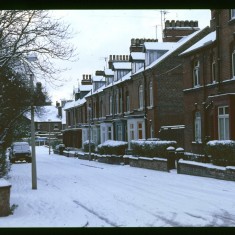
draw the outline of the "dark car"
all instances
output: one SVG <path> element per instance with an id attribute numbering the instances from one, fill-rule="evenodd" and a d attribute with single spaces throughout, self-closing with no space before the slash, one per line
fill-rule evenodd
<path id="1" fill-rule="evenodd" d="M 31 149 L 28 143 L 26 142 L 14 142 L 11 146 L 9 157 L 10 162 L 13 163 L 16 161 L 21 161 L 32 162 Z"/>

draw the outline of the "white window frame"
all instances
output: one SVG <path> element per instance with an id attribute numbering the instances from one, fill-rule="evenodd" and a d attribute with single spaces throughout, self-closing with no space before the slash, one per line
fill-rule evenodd
<path id="1" fill-rule="evenodd" d="M 153 107 L 153 87 L 152 80 L 149 84 L 149 103 L 150 107 Z"/>
<path id="2" fill-rule="evenodd" d="M 196 87 L 200 85 L 200 64 L 199 60 L 195 60 L 197 61 L 194 61 L 193 74 L 193 86 Z"/>
<path id="3" fill-rule="evenodd" d="M 139 97 L 138 96 L 139 100 L 139 109 L 143 109 L 143 87 L 142 83 L 139 87 L 138 91 L 138 95 Z"/>
<path id="4" fill-rule="evenodd" d="M 231 9 L 231 19 L 235 19 L 235 9 Z"/>
<path id="5" fill-rule="evenodd" d="M 201 113 L 199 112 L 195 112 L 194 127 L 194 136 L 195 142 L 197 142 L 201 143 L 202 141 L 202 136 L 201 129 L 202 131 L 201 120 Z"/>
<path id="6" fill-rule="evenodd" d="M 113 125 L 109 123 L 101 123 L 100 126 L 100 137 L 101 143 L 103 143 L 107 140 L 113 140 Z"/>
<path id="7" fill-rule="evenodd" d="M 213 60 L 211 65 L 211 69 L 212 83 L 215 83 L 216 81 L 216 63 L 215 58 L 213 55 Z"/>
<path id="8" fill-rule="evenodd" d="M 111 94 L 109 97 L 109 114 L 112 115 L 113 103 L 113 97 Z"/>
<path id="9" fill-rule="evenodd" d="M 118 114 L 119 112 L 119 93 L 117 89 L 115 97 L 115 113 Z"/>
<path id="10" fill-rule="evenodd" d="M 127 124 L 128 141 L 128 147 L 130 150 L 130 144 L 131 140 L 135 140 L 140 139 L 139 132 L 140 131 L 142 131 L 142 139 L 145 139 L 145 130 L 144 119 L 140 118 L 142 119 L 137 118 L 139 119 L 128 119 Z M 139 124 L 143 125 L 141 126 L 143 127 L 139 128 Z"/>
<path id="11" fill-rule="evenodd" d="M 218 107 L 218 136 L 219 140 L 228 140 L 230 139 L 230 135 L 229 130 L 230 132 L 229 125 L 229 107 L 227 106 L 222 106 Z"/>
<path id="12" fill-rule="evenodd" d="M 118 141 L 122 141 L 122 125 L 117 125 L 117 139 Z"/>
<path id="13" fill-rule="evenodd" d="M 130 112 L 130 99 L 129 92 L 126 96 L 126 112 Z"/>
<path id="14" fill-rule="evenodd" d="M 232 54 L 232 77 L 235 78 L 235 49 Z"/>

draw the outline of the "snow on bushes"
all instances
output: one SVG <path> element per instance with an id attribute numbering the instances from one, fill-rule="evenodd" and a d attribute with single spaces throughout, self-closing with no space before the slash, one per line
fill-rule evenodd
<path id="1" fill-rule="evenodd" d="M 227 166 L 229 165 L 234 166 L 235 164 L 235 141 L 229 140 L 214 140 L 207 142 L 207 144 L 205 150 L 206 153 L 211 156 L 212 163 L 216 165 L 223 166 Z"/>
<path id="2" fill-rule="evenodd" d="M 89 152 L 89 140 L 88 140 L 84 142 L 83 141 L 83 145 L 84 147 L 83 146 L 84 152 Z M 90 144 L 91 152 L 95 152 L 95 143 L 92 141 L 90 141 Z"/>
<path id="3" fill-rule="evenodd" d="M 102 144 L 98 145 L 98 150 L 99 154 L 107 154 L 124 155 L 126 150 L 128 146 L 128 143 L 123 141 L 107 140 Z"/>
<path id="4" fill-rule="evenodd" d="M 149 157 L 154 157 L 167 158 L 167 148 L 170 146 L 176 147 L 177 142 L 175 141 L 155 140 L 157 141 L 149 140 L 132 140 L 131 142 L 132 154 L 136 156 Z"/>

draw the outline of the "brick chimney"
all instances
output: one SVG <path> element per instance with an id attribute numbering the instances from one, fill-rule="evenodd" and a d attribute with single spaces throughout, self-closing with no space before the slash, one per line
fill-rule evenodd
<path id="1" fill-rule="evenodd" d="M 83 74 L 83 78 L 81 82 L 81 85 L 92 85 L 92 81 L 91 76 L 90 74 Z"/>
<path id="2" fill-rule="evenodd" d="M 111 55 L 110 54 L 108 63 L 109 65 L 109 69 L 112 69 L 113 62 L 129 62 L 129 55 Z"/>
<path id="3" fill-rule="evenodd" d="M 185 20 L 187 21 L 171 20 L 172 21 L 167 20 L 165 23 L 165 27 L 163 31 L 163 42 L 176 42 L 178 41 L 185 36 L 187 36 L 193 33 L 194 32 L 199 30 L 198 25 L 198 21 L 192 21 Z"/>
<path id="4" fill-rule="evenodd" d="M 131 40 L 130 53 L 133 52 L 142 52 L 143 50 L 144 42 L 158 42 L 158 39 L 147 39 L 143 38 L 145 39 L 141 38 L 142 39 L 136 38 L 132 38 Z"/>

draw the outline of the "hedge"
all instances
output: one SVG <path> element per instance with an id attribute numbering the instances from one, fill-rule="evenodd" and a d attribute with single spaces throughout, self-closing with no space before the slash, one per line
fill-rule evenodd
<path id="1" fill-rule="evenodd" d="M 213 140 L 206 143 L 205 152 L 209 155 L 211 156 L 211 160 L 214 165 L 225 166 L 235 166 L 235 141 L 229 140 Z"/>
<path id="2" fill-rule="evenodd" d="M 88 140 L 84 142 L 83 141 L 83 145 L 84 147 L 83 146 L 84 152 L 89 152 L 89 140 Z M 90 144 L 91 152 L 95 152 L 95 143 L 92 141 L 90 141 Z"/>
<path id="3" fill-rule="evenodd" d="M 107 140 L 102 144 L 98 145 L 98 150 L 99 154 L 104 154 L 125 155 L 125 152 L 128 146 L 128 143 L 123 141 Z"/>
<path id="4" fill-rule="evenodd" d="M 167 151 L 166 149 L 170 146 L 176 147 L 177 143 L 176 141 L 154 140 L 132 140 L 131 142 L 132 154 L 136 156 L 151 157 L 167 158 Z"/>

